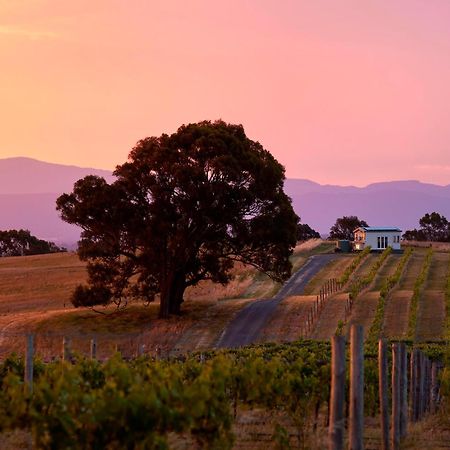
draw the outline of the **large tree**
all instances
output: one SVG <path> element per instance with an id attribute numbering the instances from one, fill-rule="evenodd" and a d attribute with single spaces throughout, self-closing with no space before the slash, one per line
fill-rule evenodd
<path id="1" fill-rule="evenodd" d="M 368 226 L 367 222 L 361 220 L 356 216 L 344 216 L 337 219 L 334 225 L 330 228 L 330 232 L 329 239 L 349 240 L 353 240 L 353 231 L 357 228 L 363 226 Z"/>
<path id="2" fill-rule="evenodd" d="M 402 237 L 407 240 L 426 241 L 438 241 L 445 242 L 450 240 L 450 224 L 446 217 L 436 212 L 426 213 L 419 221 L 420 229 L 407 230 Z"/>
<path id="3" fill-rule="evenodd" d="M 140 298 L 150 302 L 159 296 L 161 317 L 179 313 L 185 289 L 204 279 L 226 284 L 230 279 L 230 270 L 236 261 L 252 265 L 280 282 L 290 276 L 291 264 L 288 259 L 296 242 L 297 217 L 292 208 L 290 200 L 283 191 L 284 169 L 267 150 L 247 137 L 241 125 L 205 121 L 180 127 L 175 134 L 142 139 L 131 152 L 128 161 L 115 169 L 116 181 L 109 185 L 103 178 L 89 176 L 75 183 L 73 192 L 58 197 L 57 206 L 63 220 L 80 226 L 83 230 L 78 252 L 81 259 L 88 261 L 89 285 L 78 287 L 74 296 L 74 304 L 92 305 L 113 302 L 118 304 L 131 298 Z"/>

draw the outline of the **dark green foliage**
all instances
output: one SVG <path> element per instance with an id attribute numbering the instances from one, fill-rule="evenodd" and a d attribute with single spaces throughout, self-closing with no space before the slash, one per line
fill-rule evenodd
<path id="1" fill-rule="evenodd" d="M 76 307 L 85 306 L 106 305 L 110 302 L 111 298 L 111 293 L 109 289 L 103 286 L 99 285 L 88 286 L 78 285 L 72 294 L 71 299 L 72 304 Z"/>
<path id="2" fill-rule="evenodd" d="M 23 384 L 23 362 L 14 358 L 0 366 L 2 385 L 0 392 L 0 431 L 19 429 L 31 430 L 33 437 L 33 448 L 42 449 L 168 449 L 168 435 L 190 437 L 194 447 L 213 449 L 232 449 L 234 438 L 232 431 L 233 415 L 237 408 L 245 410 L 254 408 L 288 416 L 298 431 L 299 447 L 305 447 L 305 435 L 312 430 L 317 411 L 325 411 L 330 396 L 331 348 L 329 342 L 299 341 L 288 344 L 266 344 L 225 351 L 211 351 L 203 354 L 203 359 L 197 354 L 186 357 L 184 361 L 140 358 L 127 363 L 116 356 L 105 363 L 89 360 L 77 360 L 75 364 L 55 362 L 39 368 L 36 374 L 33 395 L 29 394 Z M 366 414 L 376 416 L 379 410 L 377 347 L 375 342 L 365 345 L 364 376 L 364 402 Z M 424 344 L 419 348 L 430 357 L 442 361 L 448 345 Z M 450 391 L 450 373 L 447 366 L 441 377 L 442 385 L 441 390 L 447 410 Z M 285 430 L 275 425 L 274 436 L 280 445 L 287 442 Z M 349 346 L 347 346 L 347 369 L 349 366 Z"/>
<path id="3" fill-rule="evenodd" d="M 450 241 L 450 224 L 446 218 L 446 217 L 436 212 L 432 212 L 431 214 L 427 213 L 419 220 L 420 229 L 407 230 L 403 235 L 403 239 L 414 241 L 429 241 L 446 242 Z"/>
<path id="4" fill-rule="evenodd" d="M 334 225 L 330 228 L 330 232 L 329 239 L 334 240 L 353 240 L 353 232 L 356 228 L 364 226 L 368 226 L 367 222 L 361 220 L 356 216 L 344 216 L 337 219 Z"/>
<path id="5" fill-rule="evenodd" d="M 308 224 L 303 224 L 299 221 L 297 225 L 297 241 L 305 241 L 309 239 L 317 239 L 321 237 L 319 233 L 315 230 L 311 228 Z"/>
<path id="6" fill-rule="evenodd" d="M 100 177 L 89 176 L 75 183 L 73 192 L 58 197 L 57 206 L 63 220 L 80 226 L 83 230 L 78 252 L 81 259 L 88 261 L 89 283 L 94 295 L 90 299 L 87 290 L 79 290 L 77 295 L 78 303 L 91 305 L 98 300 L 102 302 L 109 296 L 116 304 L 133 297 L 152 302 L 158 295 L 161 301 L 160 317 L 179 313 L 185 289 L 205 279 L 224 284 L 231 280 L 230 270 L 236 260 L 251 265 L 280 282 L 290 276 L 291 267 L 289 258 L 296 243 L 297 219 L 289 199 L 283 191 L 284 169 L 260 144 L 247 138 L 242 126 L 221 122 L 204 122 L 180 127 L 175 134 L 142 139 L 130 153 L 128 162 L 118 167 L 114 173 L 117 179 L 111 185 Z M 108 290 L 108 294 L 98 291 L 99 286 Z"/>
<path id="7" fill-rule="evenodd" d="M 0 231 L 0 256 L 21 256 L 43 254 L 53 253 L 66 251 L 66 249 L 58 247 L 55 243 L 39 239 L 31 234 L 30 231 L 21 229 L 19 230 L 8 230 Z"/>

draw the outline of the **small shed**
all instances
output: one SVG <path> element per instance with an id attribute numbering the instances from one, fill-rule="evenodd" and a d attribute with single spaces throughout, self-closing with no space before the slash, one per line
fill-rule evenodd
<path id="1" fill-rule="evenodd" d="M 353 244 L 354 250 L 363 250 L 366 246 L 370 246 L 372 250 L 383 250 L 390 246 L 394 250 L 401 250 L 401 246 L 400 242 L 402 230 L 396 227 L 359 227 L 354 230 L 354 240 Z"/>

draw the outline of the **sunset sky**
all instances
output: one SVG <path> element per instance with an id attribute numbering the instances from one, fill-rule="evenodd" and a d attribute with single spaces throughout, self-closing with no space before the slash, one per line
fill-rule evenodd
<path id="1" fill-rule="evenodd" d="M 249 137 L 261 142 L 286 168 L 288 178 L 306 178 L 322 183 L 365 185 L 375 181 L 414 179 L 441 184 L 450 184 L 450 0 L 263 0 L 0 0 L 0 157 L 25 156 L 52 162 L 109 169 L 123 162 L 135 142 L 142 137 L 175 131 L 180 124 L 209 119 L 243 124 Z"/>

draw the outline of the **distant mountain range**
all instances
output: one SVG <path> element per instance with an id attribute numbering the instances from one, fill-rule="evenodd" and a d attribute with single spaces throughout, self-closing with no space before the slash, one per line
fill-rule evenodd
<path id="1" fill-rule="evenodd" d="M 301 219 L 325 236 L 337 218 L 346 215 L 355 215 L 365 220 L 372 226 L 397 226 L 404 230 L 417 227 L 419 218 L 427 212 L 436 211 L 450 219 L 450 185 L 441 186 L 413 181 L 396 181 L 371 184 L 362 188 L 350 186 L 321 185 L 312 181 L 300 179 L 286 179 L 285 190 L 292 200 L 294 208 Z M 55 200 L 62 193 L 71 191 L 75 181 L 89 174 L 102 176 L 110 183 L 113 179 L 111 171 L 47 163 L 27 158 L 0 159 L 0 229 L 26 228 L 38 237 L 71 247 L 75 244 L 79 237 L 80 230 L 62 221 L 55 210 Z"/>
<path id="2" fill-rule="evenodd" d="M 39 238 L 52 241 L 58 244 L 73 248 L 79 239 L 80 229 L 64 222 L 60 219 L 55 208 L 56 198 L 63 193 L 72 191 L 74 183 L 79 179 L 89 174 L 100 175 L 110 182 L 113 178 L 110 171 L 48 163 L 28 158 L 16 158 L 0 159 L 0 230 L 21 228 L 28 229 Z"/>
<path id="3" fill-rule="evenodd" d="M 364 220 L 371 226 L 395 226 L 404 230 L 418 228 L 418 221 L 427 212 L 436 211 L 450 219 L 450 185 L 440 186 L 411 180 L 405 181 L 395 181 L 376 183 L 361 188 L 352 186 L 321 185 L 308 180 L 288 179 L 285 184 L 285 190 L 291 198 L 295 210 L 305 224 L 307 223 L 322 234 L 327 234 L 337 218 L 346 215 L 355 215 Z"/>

